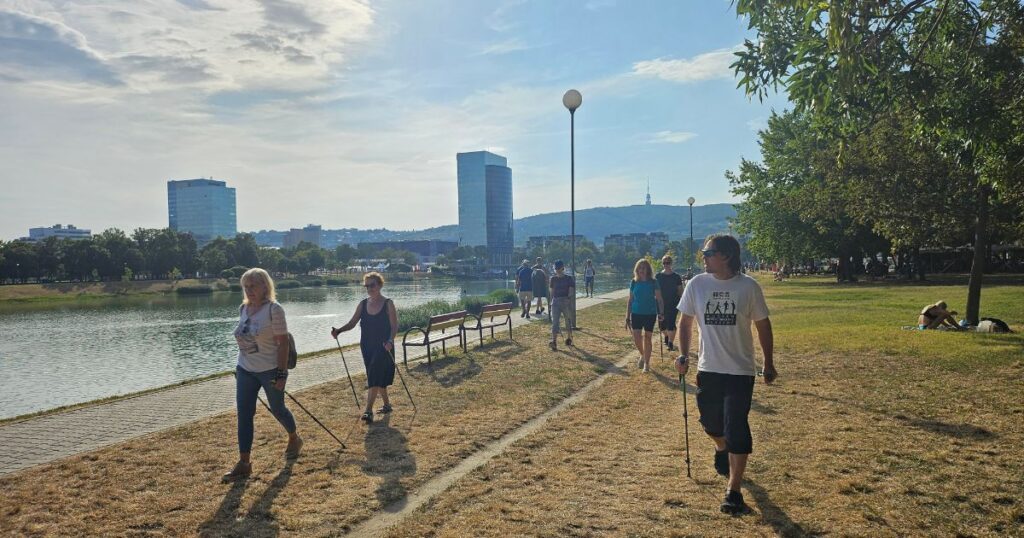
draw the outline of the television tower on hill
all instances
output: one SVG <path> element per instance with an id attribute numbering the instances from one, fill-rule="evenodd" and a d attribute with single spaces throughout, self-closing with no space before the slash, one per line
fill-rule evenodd
<path id="1" fill-rule="evenodd" d="M 646 205 L 649 206 L 652 204 L 651 199 L 649 185 L 649 181 L 648 179 L 647 186 L 646 201 Z"/>

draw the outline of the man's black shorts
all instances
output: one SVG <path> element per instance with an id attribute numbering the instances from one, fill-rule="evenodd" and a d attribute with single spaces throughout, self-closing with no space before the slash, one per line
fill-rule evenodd
<path id="1" fill-rule="evenodd" d="M 674 304 L 672 305 L 666 304 L 663 320 L 661 321 L 659 326 L 662 331 L 676 331 L 676 326 L 677 316 L 679 312 L 677 308 Z"/>
<path id="2" fill-rule="evenodd" d="M 708 434 L 717 437 L 725 437 L 728 452 L 736 454 L 748 454 L 752 452 L 752 439 L 748 419 L 755 380 L 754 376 L 733 375 L 700 371 L 695 378 L 699 390 L 696 397 L 701 423 Z"/>
<path id="3" fill-rule="evenodd" d="M 648 314 L 637 314 L 631 314 L 631 326 L 633 330 L 640 330 L 642 329 L 647 332 L 653 332 L 655 323 L 657 316 L 654 314 L 646 315 Z"/>

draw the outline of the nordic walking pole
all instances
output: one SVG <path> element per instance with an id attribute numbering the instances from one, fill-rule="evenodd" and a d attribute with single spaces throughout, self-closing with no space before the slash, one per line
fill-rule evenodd
<path id="1" fill-rule="evenodd" d="M 322 428 L 333 438 L 340 444 L 343 449 L 347 449 L 346 445 L 330 430 L 316 417 L 309 411 L 290 393 L 286 391 L 282 391 L 296 404 L 308 415 Z"/>
<path id="2" fill-rule="evenodd" d="M 682 387 L 684 406 L 683 414 L 684 420 L 685 444 L 686 457 L 685 460 L 687 468 L 687 477 L 691 479 L 689 442 L 688 431 L 688 409 L 687 400 L 686 383 L 683 375 L 679 374 L 679 381 L 681 387 Z"/>
<path id="3" fill-rule="evenodd" d="M 658 323 L 658 335 L 659 341 L 660 359 L 663 363 L 664 357 L 664 341 L 663 332 L 659 321 L 656 320 L 656 323 Z"/>
<path id="4" fill-rule="evenodd" d="M 344 355 L 343 350 L 338 339 L 335 335 L 336 344 L 341 354 L 342 359 L 345 371 L 350 384 L 351 389 L 354 397 L 357 408 L 362 408 L 356 390 L 348 368 L 347 367 L 347 362 Z M 332 325 L 332 333 L 337 330 Z"/>
<path id="5" fill-rule="evenodd" d="M 413 399 L 399 367 L 395 358 L 393 349 L 389 351 L 392 358 L 395 369 L 398 373 L 402 384 L 407 394 L 414 409 L 414 413 L 418 411 L 418 410 Z"/>

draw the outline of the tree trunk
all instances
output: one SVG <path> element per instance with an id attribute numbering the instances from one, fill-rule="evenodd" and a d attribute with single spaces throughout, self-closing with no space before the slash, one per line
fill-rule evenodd
<path id="1" fill-rule="evenodd" d="M 990 208 L 989 203 L 990 189 L 988 185 L 981 185 L 979 191 L 973 259 L 968 288 L 968 293 L 966 309 L 966 320 L 972 325 L 977 325 L 980 317 L 980 297 L 986 261 L 987 243 L 987 232 Z"/>

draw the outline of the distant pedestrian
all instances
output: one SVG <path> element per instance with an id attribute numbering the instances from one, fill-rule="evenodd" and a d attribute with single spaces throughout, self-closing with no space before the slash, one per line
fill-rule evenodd
<path id="1" fill-rule="evenodd" d="M 550 314 L 550 300 L 548 286 L 548 275 L 544 268 L 542 257 L 537 257 L 536 262 L 532 269 L 531 277 L 532 281 L 533 295 L 536 301 L 535 315 L 540 316 L 545 310 L 542 301 L 547 298 L 547 309 Z"/>
<path id="2" fill-rule="evenodd" d="M 629 297 L 627 303 L 626 323 L 627 329 L 631 330 L 635 346 L 641 354 L 636 366 L 644 372 L 648 372 L 650 368 L 650 360 L 652 352 L 652 338 L 655 322 L 663 321 L 663 304 L 661 294 L 653 274 L 653 269 L 649 261 L 645 258 L 639 258 L 634 267 L 634 277 L 630 284 Z"/>
<path id="3" fill-rule="evenodd" d="M 670 351 L 674 350 L 674 339 L 678 312 L 677 304 L 682 295 L 683 283 L 681 276 L 673 271 L 673 260 L 670 255 L 665 255 L 662 259 L 663 270 L 657 274 L 656 278 L 662 298 L 662 311 L 663 317 L 659 326 L 665 344 Z"/>
<path id="4" fill-rule="evenodd" d="M 532 289 L 532 269 L 529 265 L 528 259 L 523 259 L 521 264 L 516 271 L 516 289 L 518 293 L 521 309 L 521 317 L 530 318 L 530 313 L 529 311 L 533 297 Z"/>
<path id="5" fill-rule="evenodd" d="M 394 340 L 397 334 L 398 320 L 396 308 L 392 300 L 381 294 L 385 279 L 377 271 L 364 274 L 363 283 L 368 297 L 360 302 L 349 322 L 337 329 L 332 330 L 331 334 L 334 339 L 341 333 L 353 329 L 358 321 L 361 330 L 360 346 L 367 377 L 367 387 L 366 406 L 361 419 L 368 424 L 373 422 L 373 405 L 378 395 L 382 398 L 383 405 L 378 414 L 387 414 L 392 412 L 387 387 L 393 384 L 395 373 L 395 364 L 393 358 Z"/>
<path id="6" fill-rule="evenodd" d="M 564 273 L 565 266 L 563 260 L 557 260 L 554 265 L 555 273 L 550 279 L 551 307 L 550 311 L 551 323 L 551 339 L 550 346 L 552 350 L 557 350 L 557 340 L 560 333 L 560 319 L 564 316 L 566 324 L 567 337 L 564 343 L 568 346 L 573 346 L 572 333 L 573 324 L 571 311 L 572 305 L 571 299 L 575 294 L 575 281 L 573 277 Z"/>
<path id="7" fill-rule="evenodd" d="M 678 309 L 682 314 L 679 326 L 680 355 L 676 360 L 676 368 L 682 376 L 686 375 L 689 365 L 688 357 L 693 319 L 697 319 L 700 342 L 696 384 L 698 388 L 697 401 L 701 423 L 706 433 L 715 443 L 714 467 L 719 474 L 728 477 L 728 488 L 720 511 L 735 515 L 749 512 L 740 490 L 749 455 L 752 451 L 752 439 L 748 418 L 756 376 L 751 324 L 757 328 L 759 342 L 764 354 L 763 377 L 769 385 L 778 377 L 773 360 L 773 334 L 767 306 L 761 288 L 756 280 L 740 272 L 740 244 L 734 237 L 727 235 L 711 235 L 705 243 L 702 251 L 706 273 L 695 276 L 685 287 Z"/>
<path id="8" fill-rule="evenodd" d="M 289 342 L 285 311 L 276 301 L 274 282 L 268 273 L 260 268 L 252 268 L 245 272 L 239 281 L 244 291 L 244 300 L 239 309 L 239 321 L 233 333 L 239 348 L 235 373 L 236 383 L 237 431 L 239 453 L 239 460 L 231 471 L 222 476 L 227 481 L 251 476 L 250 457 L 254 434 L 254 419 L 259 390 L 263 388 L 273 415 L 289 434 L 285 456 L 290 459 L 298 457 L 303 441 L 298 434 L 294 417 L 284 404 L 284 392 L 288 375 L 288 358 Z"/>
<path id="9" fill-rule="evenodd" d="M 585 293 L 587 297 L 593 297 L 594 283 L 596 273 L 591 258 L 586 261 L 584 272 L 585 284 Z"/>

